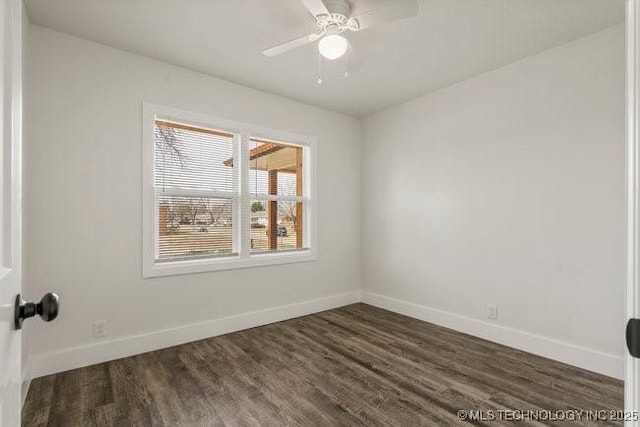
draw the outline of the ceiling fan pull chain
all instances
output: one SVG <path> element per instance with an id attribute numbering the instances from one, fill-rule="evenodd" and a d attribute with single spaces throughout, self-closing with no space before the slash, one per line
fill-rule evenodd
<path id="1" fill-rule="evenodd" d="M 318 53 L 318 75 L 317 84 L 320 85 L 322 84 L 322 57 L 319 51 Z"/>
<path id="2" fill-rule="evenodd" d="M 345 56 L 344 63 L 345 67 L 343 75 L 344 78 L 348 78 L 350 74 L 349 66 L 350 64 L 350 56 L 351 54 L 350 49 L 347 49 L 346 55 Z"/>

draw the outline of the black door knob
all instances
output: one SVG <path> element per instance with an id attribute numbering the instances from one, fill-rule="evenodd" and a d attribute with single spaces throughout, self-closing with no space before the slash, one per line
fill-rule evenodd
<path id="1" fill-rule="evenodd" d="M 17 294 L 15 302 L 15 326 L 16 330 L 21 329 L 24 320 L 28 318 L 33 317 L 37 314 L 45 321 L 52 321 L 57 317 L 59 310 L 59 297 L 54 293 L 46 293 L 39 303 L 25 302 L 22 297 L 22 294 Z"/>

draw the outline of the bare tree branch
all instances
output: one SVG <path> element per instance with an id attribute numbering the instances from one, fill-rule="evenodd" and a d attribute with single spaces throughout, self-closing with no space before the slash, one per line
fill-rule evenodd
<path id="1" fill-rule="evenodd" d="M 278 208 L 280 215 L 284 218 L 292 221 L 294 225 L 294 228 L 297 232 L 298 228 L 297 207 L 298 202 L 292 201 L 279 201 L 278 204 L 279 208 Z M 290 194 L 294 193 L 294 189 L 292 184 L 283 184 L 283 189 L 285 194 Z"/>
<path id="2" fill-rule="evenodd" d="M 176 135 L 175 129 L 164 126 L 156 126 L 156 136 L 155 141 L 156 147 L 156 151 L 173 159 L 177 160 L 182 168 L 186 170 L 188 157 L 183 152 L 181 142 Z"/>
<path id="3" fill-rule="evenodd" d="M 217 203 L 211 199 L 207 199 L 201 198 L 200 200 L 203 208 L 205 212 L 209 215 L 210 219 L 211 225 L 213 225 L 219 222 L 229 210 L 227 206 L 223 203 Z"/>

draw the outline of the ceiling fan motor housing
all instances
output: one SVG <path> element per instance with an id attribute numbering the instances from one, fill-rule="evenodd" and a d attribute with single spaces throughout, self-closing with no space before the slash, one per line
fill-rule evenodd
<path id="1" fill-rule="evenodd" d="M 348 29 L 354 31 L 358 29 L 358 24 L 356 20 L 349 17 L 351 13 L 351 8 L 349 4 L 346 0 L 325 0 L 324 3 L 329 13 L 328 15 L 320 15 L 316 17 L 317 21 L 319 34 L 340 34 Z"/>

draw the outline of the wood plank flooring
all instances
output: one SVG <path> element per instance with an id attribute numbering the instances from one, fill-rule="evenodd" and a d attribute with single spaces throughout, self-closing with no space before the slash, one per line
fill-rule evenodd
<path id="1" fill-rule="evenodd" d="M 363 304 L 356 304 L 338 309 L 36 379 L 32 383 L 23 412 L 23 426 L 197 426 L 234 425 L 261 426 L 302 425 L 314 426 L 329 425 L 463 425 L 456 413 L 460 410 L 498 410 L 621 409 L 623 402 L 623 382 Z"/>

